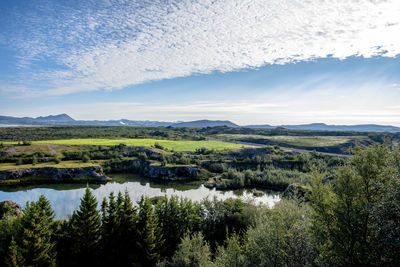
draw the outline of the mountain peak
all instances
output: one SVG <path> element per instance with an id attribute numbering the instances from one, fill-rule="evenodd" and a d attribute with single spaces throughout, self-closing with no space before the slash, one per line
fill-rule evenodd
<path id="1" fill-rule="evenodd" d="M 36 120 L 49 121 L 76 121 L 68 115 L 64 113 L 63 114 L 53 115 L 46 116 L 42 117 L 42 116 L 36 118 Z"/>

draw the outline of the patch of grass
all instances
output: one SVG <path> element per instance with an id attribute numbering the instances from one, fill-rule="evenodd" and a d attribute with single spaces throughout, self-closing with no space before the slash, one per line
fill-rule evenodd
<path id="1" fill-rule="evenodd" d="M 0 163 L 0 171 L 8 170 L 12 170 L 28 168 L 41 168 L 45 167 L 64 168 L 78 168 L 94 166 L 98 166 L 100 164 L 90 163 L 92 162 L 84 163 L 81 161 L 63 161 L 58 164 L 53 163 L 55 162 L 39 163 L 34 165 L 30 164 L 27 164 L 17 165 L 13 163 Z"/>
<path id="2" fill-rule="evenodd" d="M 363 136 L 288 136 L 284 135 L 278 136 L 251 135 L 235 134 L 231 135 L 227 134 L 228 135 L 222 134 L 224 135 L 218 135 L 219 137 L 226 138 L 231 140 L 248 139 L 256 139 L 265 139 L 274 142 L 290 146 L 303 147 L 327 147 L 336 146 L 351 142 L 357 140 L 364 140 L 368 138 Z"/>
<path id="3" fill-rule="evenodd" d="M 170 150 L 179 151 L 194 151 L 203 147 L 209 149 L 221 150 L 226 149 L 239 149 L 243 147 L 250 147 L 239 144 L 235 144 L 218 141 L 203 141 L 169 140 L 147 139 L 66 139 L 62 140 L 55 140 L 35 141 L 31 143 L 38 144 L 50 144 L 73 145 L 102 145 L 107 146 L 118 145 L 122 143 L 131 146 L 140 146 L 149 147 L 153 146 L 157 143 L 163 147 Z"/>

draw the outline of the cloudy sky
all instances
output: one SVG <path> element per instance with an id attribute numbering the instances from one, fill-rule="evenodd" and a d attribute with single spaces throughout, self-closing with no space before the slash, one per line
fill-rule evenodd
<path id="1" fill-rule="evenodd" d="M 204 119 L 228 119 L 240 124 L 277 124 L 320 122 L 339 124 L 374 123 L 400 125 L 400 0 L 163 0 L 140 1 L 130 0 L 1 0 L 0 5 L 0 115 L 21 116 L 34 116 L 67 113 L 76 119 L 118 119 L 170 121 Z"/>

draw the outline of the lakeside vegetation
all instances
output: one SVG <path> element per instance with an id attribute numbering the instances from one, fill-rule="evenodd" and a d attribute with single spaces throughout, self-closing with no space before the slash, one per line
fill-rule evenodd
<path id="1" fill-rule="evenodd" d="M 272 208 L 230 199 L 225 201 L 209 200 L 194 202 L 186 199 L 170 198 L 142 199 L 136 206 L 126 193 L 111 194 L 103 200 L 100 211 L 89 187 L 82 198 L 80 206 L 67 220 L 55 220 L 51 206 L 43 195 L 35 202 L 29 202 L 21 215 L 16 216 L 10 207 L 0 221 L 0 265 L 11 266 L 197 266 L 368 266 L 399 266 L 400 239 L 400 151 L 398 147 L 390 148 L 385 145 L 375 145 L 364 149 L 356 149 L 354 156 L 337 169 L 329 180 L 324 173 L 314 171 L 311 176 L 310 189 L 305 198 L 284 199 Z"/>
<path id="2" fill-rule="evenodd" d="M 346 158 L 315 153 L 300 154 L 283 150 L 277 145 L 260 145 L 255 147 L 220 141 L 216 138 L 253 139 L 257 144 L 257 140 L 273 140 L 281 142 L 292 142 L 285 145 L 298 144 L 294 147 L 313 145 L 330 149 L 345 144 L 351 147 L 355 145 L 355 140 L 372 140 L 370 132 L 368 137 L 359 133 L 352 133 L 335 135 L 331 132 L 291 131 L 279 129 L 267 130 L 222 127 L 202 128 L 183 128 L 161 127 L 154 128 L 134 127 L 72 127 L 0 128 L 0 140 L 9 140 L 0 143 L 0 171 L 47 167 L 60 168 L 79 168 L 91 166 L 100 166 L 106 173 L 124 172 L 140 174 L 150 179 L 188 181 L 201 181 L 207 186 L 219 189 L 258 188 L 283 191 L 291 184 L 298 184 L 302 186 L 310 186 L 312 169 L 315 168 L 326 174 L 335 173 L 338 166 L 345 164 Z M 388 134 L 382 134 L 378 136 L 382 139 Z M 391 134 L 392 139 L 395 140 L 395 135 Z"/>

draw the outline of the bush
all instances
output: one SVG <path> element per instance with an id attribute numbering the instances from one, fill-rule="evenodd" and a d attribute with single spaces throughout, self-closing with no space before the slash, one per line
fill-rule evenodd
<path id="1" fill-rule="evenodd" d="M 165 149 L 160 143 L 156 142 L 155 141 L 154 147 L 158 149 L 164 150 Z"/>
<path id="2" fill-rule="evenodd" d="M 86 154 L 85 153 L 82 157 L 82 162 L 86 163 L 90 161 L 90 157 Z"/>

